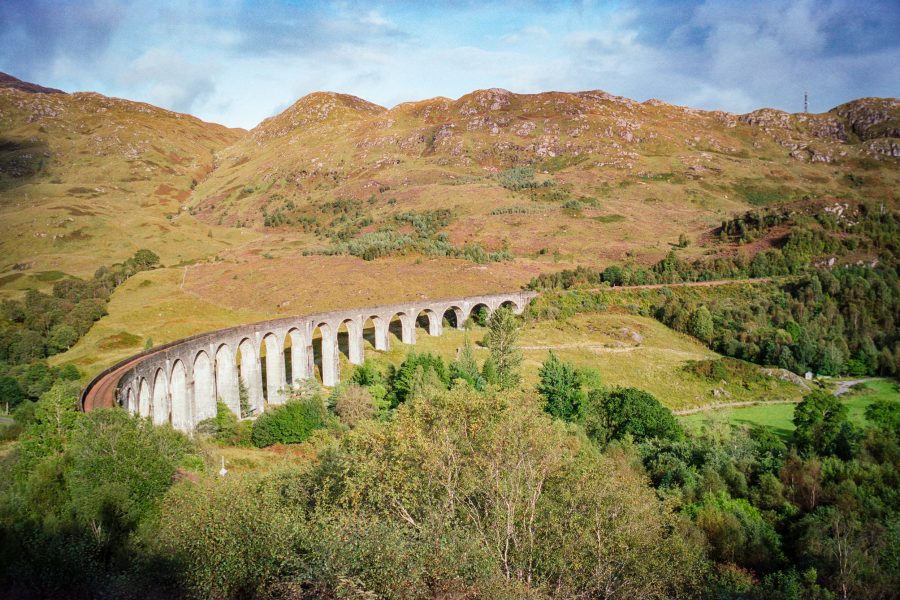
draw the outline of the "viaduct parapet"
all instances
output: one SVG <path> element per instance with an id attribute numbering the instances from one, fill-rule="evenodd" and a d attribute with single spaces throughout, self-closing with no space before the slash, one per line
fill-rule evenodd
<path id="1" fill-rule="evenodd" d="M 246 387 L 251 414 L 258 415 L 268 407 L 283 404 L 287 387 L 319 374 L 323 385 L 331 388 L 340 382 L 340 354 L 344 353 L 351 364 L 360 364 L 364 358 L 364 340 L 368 337 L 377 351 L 389 350 L 392 330 L 404 344 L 415 345 L 417 321 L 433 336 L 441 335 L 445 321 L 459 329 L 474 311 L 484 308 L 490 313 L 503 305 L 520 315 L 536 293 L 520 291 L 507 293 L 467 297 L 453 300 L 425 300 L 367 308 L 344 310 L 265 321 L 196 335 L 149 350 L 129 358 L 103 371 L 88 384 L 81 396 L 81 410 L 118 405 L 133 413 L 151 417 L 155 424 L 171 423 L 178 430 L 191 433 L 198 422 L 216 416 L 218 399 L 237 415 L 241 414 L 239 381 Z"/>

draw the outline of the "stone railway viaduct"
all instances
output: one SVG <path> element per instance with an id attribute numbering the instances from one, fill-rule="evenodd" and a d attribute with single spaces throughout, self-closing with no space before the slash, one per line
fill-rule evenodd
<path id="1" fill-rule="evenodd" d="M 171 423 L 174 428 L 190 433 L 201 420 L 215 417 L 219 398 L 236 414 L 240 415 L 239 381 L 245 385 L 254 416 L 285 401 L 285 389 L 304 379 L 315 377 L 317 366 L 323 385 L 330 387 L 340 382 L 340 352 L 345 352 L 350 364 L 360 364 L 364 358 L 364 341 L 368 332 L 376 351 L 389 350 L 392 329 L 404 344 L 416 344 L 416 325 L 421 322 L 431 336 L 442 335 L 444 320 L 460 329 L 473 312 L 483 307 L 490 312 L 507 305 L 519 315 L 537 293 L 519 291 L 449 300 L 426 300 L 368 308 L 345 310 L 259 322 L 192 336 L 135 355 L 103 371 L 87 385 L 80 399 L 82 410 L 119 405 L 133 413 L 151 417 L 155 424 Z"/>

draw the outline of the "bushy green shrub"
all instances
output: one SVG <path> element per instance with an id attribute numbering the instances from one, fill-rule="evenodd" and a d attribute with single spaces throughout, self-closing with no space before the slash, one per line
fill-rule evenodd
<path id="1" fill-rule="evenodd" d="M 285 404 L 269 410 L 258 417 L 253 426 L 251 439 L 254 446 L 259 447 L 265 447 L 277 444 L 299 443 L 307 440 L 314 431 L 326 425 L 326 410 L 321 397 L 317 396 L 288 400 Z"/>
<path id="2" fill-rule="evenodd" d="M 136 582 L 123 579 L 123 572 L 137 557 L 131 542 L 135 531 L 154 515 L 159 501 L 189 457 L 196 459 L 190 440 L 170 427 L 154 427 L 148 420 L 131 415 L 120 409 L 98 409 L 86 414 L 77 410 L 78 384 L 59 381 L 35 403 L 28 402 L 15 413 L 24 428 L 10 457 L 0 466 L 0 527 L 3 533 L 0 549 L 0 595 L 30 598 L 48 597 L 71 598 L 104 597 L 127 597 Z"/>
<path id="3" fill-rule="evenodd" d="M 344 424 L 351 428 L 355 427 L 364 421 L 373 418 L 378 412 L 372 395 L 367 387 L 354 383 L 336 387 L 333 402 L 334 410 Z"/>
<path id="4" fill-rule="evenodd" d="M 233 478 L 229 475 L 224 479 L 205 481 L 200 484 L 185 483 L 174 487 L 167 496 L 159 515 L 158 524 L 146 537 L 145 543 L 155 560 L 162 561 L 189 597 L 230 599 L 264 597 L 265 588 L 279 579 L 288 577 L 295 573 L 302 557 L 296 552 L 297 532 L 303 520 L 299 507 L 286 505 L 277 486 L 265 484 L 255 477 Z"/>
<path id="5" fill-rule="evenodd" d="M 845 437 L 853 429 L 848 420 L 848 410 L 846 405 L 838 398 L 832 394 L 823 390 L 814 390 L 803 398 L 794 411 L 793 422 L 795 426 L 793 436 L 796 446 L 801 450 L 825 455 L 838 453 Z"/>
<path id="6" fill-rule="evenodd" d="M 711 546 L 713 557 L 718 561 L 725 563 L 740 563 L 760 572 L 769 571 L 784 559 L 781 549 L 779 537 L 772 525 L 764 520 L 759 510 L 744 499 L 733 499 L 725 491 L 714 494 L 705 494 L 701 502 L 686 508 L 686 513 L 694 518 L 697 524 L 704 533 Z"/>
<path id="7" fill-rule="evenodd" d="M 446 389 L 449 384 L 449 374 L 445 363 L 439 355 L 430 353 L 418 353 L 411 349 L 399 367 L 391 367 L 388 377 L 390 388 L 388 398 L 393 409 L 412 397 L 429 389 Z"/>
<path id="8" fill-rule="evenodd" d="M 397 223 L 412 225 L 415 230 L 417 235 L 422 238 L 427 238 L 432 236 L 439 230 L 450 225 L 452 214 L 449 209 L 438 209 L 438 210 L 419 212 L 405 212 L 394 215 L 394 219 Z"/>
<path id="9" fill-rule="evenodd" d="M 493 216 L 511 214 L 529 214 L 535 212 L 533 208 L 522 206 L 513 206 L 509 207 L 503 207 L 492 210 L 489 214 Z"/>
<path id="10" fill-rule="evenodd" d="M 372 360 L 367 358 L 361 365 L 357 365 L 351 375 L 350 382 L 366 388 L 369 392 L 378 414 L 383 416 L 390 407 L 390 402 L 388 398 L 388 382 L 383 373 Z"/>
<path id="11" fill-rule="evenodd" d="M 470 314 L 469 318 L 474 324 L 482 327 L 486 327 L 490 316 L 490 313 L 487 307 L 482 305 L 475 308 Z"/>
<path id="12" fill-rule="evenodd" d="M 554 417 L 566 421 L 575 421 L 580 414 L 582 405 L 586 398 L 578 372 L 574 365 L 560 360 L 551 350 L 547 359 L 541 366 L 539 373 L 540 380 L 537 386 L 537 390 L 545 400 L 544 410 Z"/>
<path id="13" fill-rule="evenodd" d="M 534 188 L 538 186 L 538 182 L 534 178 L 534 169 L 530 167 L 515 167 L 500 172 L 497 176 L 500 183 L 504 188 L 515 191 Z"/>
<path id="14" fill-rule="evenodd" d="M 252 429 L 251 421 L 241 421 L 221 399 L 217 404 L 216 416 L 199 422 L 196 427 L 197 433 L 211 437 L 219 443 L 235 446 L 243 446 L 250 445 L 250 436 Z"/>
<path id="15" fill-rule="evenodd" d="M 490 353 L 489 358 L 496 370 L 496 381 L 487 380 L 491 383 L 496 383 L 502 389 L 510 389 L 518 386 L 521 381 L 521 365 L 524 359 L 521 351 L 518 347 L 518 340 L 521 333 L 521 322 L 509 307 L 501 306 L 492 313 L 488 320 L 488 330 L 484 338 L 483 343 Z"/>
<path id="16" fill-rule="evenodd" d="M 881 398 L 876 400 L 865 409 L 865 418 L 877 426 L 889 431 L 893 431 L 900 434 L 900 401 L 885 398 Z"/>
<path id="17" fill-rule="evenodd" d="M 483 390 L 487 382 L 483 378 L 479 370 L 478 364 L 474 352 L 474 348 L 467 334 L 464 339 L 464 346 L 458 350 L 457 358 L 449 364 L 449 377 L 451 381 L 461 379 L 467 382 L 473 388 L 479 390 Z"/>
<path id="18" fill-rule="evenodd" d="M 69 446 L 65 478 L 77 514 L 84 524 L 99 523 L 109 532 L 132 530 L 155 505 L 171 484 L 176 471 L 190 455 L 193 445 L 184 435 L 168 427 L 154 427 L 150 421 L 117 409 L 98 409 L 86 414 L 74 429 Z"/>
<path id="19" fill-rule="evenodd" d="M 6 375 L 0 376 L 0 403 L 4 409 L 7 407 L 11 409 L 16 407 L 20 402 L 26 399 L 26 395 L 17 379 Z"/>

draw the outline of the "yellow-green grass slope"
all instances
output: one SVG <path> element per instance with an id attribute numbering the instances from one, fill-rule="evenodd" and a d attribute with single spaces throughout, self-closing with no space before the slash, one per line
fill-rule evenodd
<path id="1" fill-rule="evenodd" d="M 719 356 L 692 338 L 673 331 L 653 319 L 612 310 L 604 313 L 581 315 L 562 321 L 542 321 L 524 324 L 520 341 L 525 359 L 522 368 L 524 384 L 532 387 L 537 381 L 540 365 L 552 349 L 563 360 L 599 370 L 605 384 L 637 387 L 651 392 L 672 410 L 702 406 L 719 402 L 788 400 L 799 399 L 800 388 L 772 377 L 748 386 L 743 381 L 709 382 L 685 370 L 688 361 L 714 359 Z M 142 350 L 149 338 L 157 345 L 202 332 L 270 318 L 265 311 L 238 310 L 199 298 L 180 288 L 185 269 L 162 269 L 138 274 L 115 291 L 109 306 L 110 314 L 102 319 L 70 350 L 51 359 L 54 364 L 73 363 L 89 376 L 116 362 Z M 438 352 L 446 361 L 453 360 L 467 335 L 475 345 L 477 356 L 482 362 L 488 353 L 480 344 L 486 330 L 476 327 L 469 332 L 446 327 L 442 336 L 430 337 L 424 329 L 417 329 L 417 345 L 408 347 L 395 338 L 388 353 L 379 353 L 366 341 L 366 355 L 385 366 L 389 363 L 399 364 L 409 350 Z M 343 357 L 342 373 L 347 377 L 352 368 Z"/>
<path id="2" fill-rule="evenodd" d="M 744 381 L 709 382 L 685 370 L 688 361 L 714 359 L 720 356 L 692 338 L 676 332 L 652 319 L 613 311 L 604 313 L 577 316 L 563 322 L 543 321 L 526 324 L 522 331 L 520 341 L 524 357 L 522 367 L 523 385 L 533 387 L 539 380 L 538 371 L 551 350 L 561 359 L 582 367 L 597 369 L 605 385 L 636 387 L 651 393 L 673 411 L 720 402 L 797 400 L 803 393 L 798 386 L 773 377 L 752 384 Z M 435 352 L 447 361 L 454 360 L 467 335 L 475 346 L 477 358 L 481 364 L 489 353 L 480 344 L 486 330 L 480 326 L 468 331 L 445 329 L 441 337 L 430 337 L 424 329 L 417 329 L 416 352 Z M 382 364 L 399 364 L 411 348 L 396 341 L 388 353 L 376 353 L 367 343 L 366 354 Z M 718 388 L 720 396 L 714 394 Z"/>
<path id="3" fill-rule="evenodd" d="M 47 288 L 57 273 L 88 277 L 99 267 L 126 259 L 138 248 L 150 248 L 161 256 L 164 264 L 175 264 L 215 255 L 220 250 L 244 243 L 253 234 L 201 224 L 180 209 L 190 198 L 192 185 L 214 167 L 215 152 L 236 141 L 242 132 L 140 103 L 92 94 L 32 94 L 5 88 L 0 91 L 0 275 L 0 295 L 8 296 L 28 287 Z"/>

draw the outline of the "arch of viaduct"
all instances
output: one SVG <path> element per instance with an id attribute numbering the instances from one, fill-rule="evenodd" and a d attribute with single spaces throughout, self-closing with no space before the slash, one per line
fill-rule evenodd
<path id="1" fill-rule="evenodd" d="M 363 362 L 365 331 L 372 330 L 375 350 L 389 350 L 392 327 L 404 344 L 416 344 L 416 321 L 427 325 L 428 335 L 441 336 L 445 319 L 459 329 L 474 311 L 482 307 L 492 312 L 501 306 L 508 306 L 519 315 L 537 293 L 520 291 L 507 293 L 467 297 L 454 300 L 429 300 L 284 318 L 233 327 L 190 337 L 149 350 L 125 360 L 102 372 L 89 383 L 81 397 L 81 410 L 119 405 L 131 412 L 150 417 L 157 424 L 171 423 L 174 428 L 190 433 L 200 421 L 216 416 L 218 399 L 237 415 L 241 415 L 239 381 L 245 386 L 252 415 L 260 414 L 268 406 L 284 403 L 286 389 L 304 379 L 315 377 L 317 368 L 323 385 L 330 387 L 340 382 L 340 354 L 343 350 L 351 364 Z M 346 335 L 345 349 L 340 347 L 339 335 Z M 314 350 L 314 338 L 318 343 L 319 352 Z"/>

